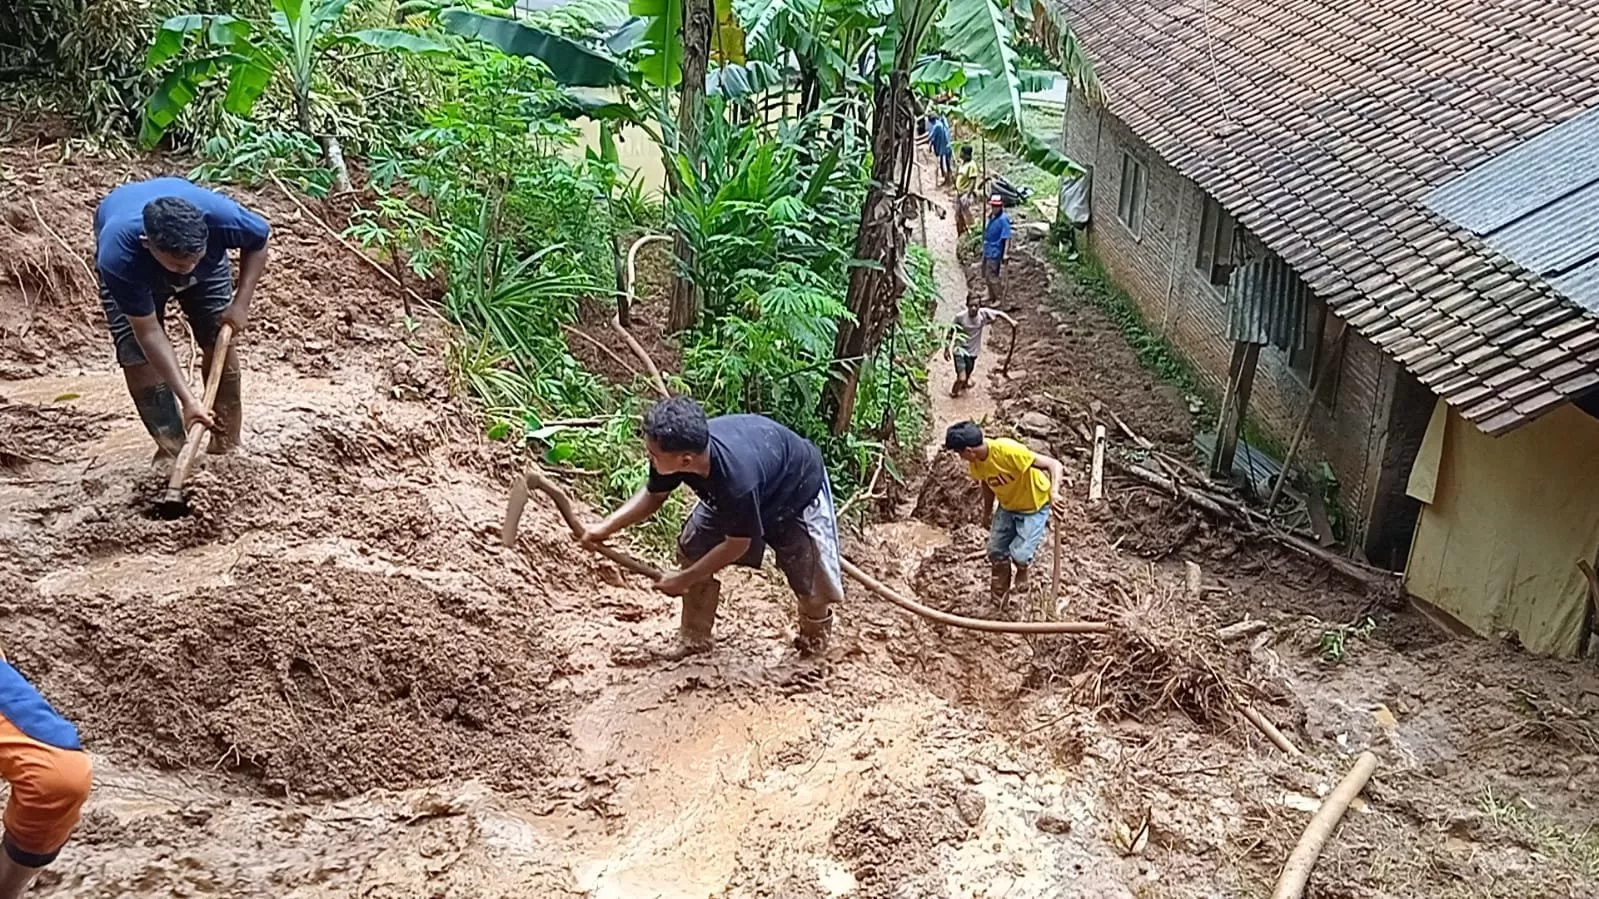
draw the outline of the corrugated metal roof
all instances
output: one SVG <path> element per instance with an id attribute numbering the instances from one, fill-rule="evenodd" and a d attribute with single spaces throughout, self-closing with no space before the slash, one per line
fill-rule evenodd
<path id="1" fill-rule="evenodd" d="M 1107 93 L 1107 108 L 1171 165 L 1219 201 L 1246 228 L 1294 268 L 1331 311 L 1411 371 L 1468 419 L 1490 434 L 1512 430 L 1599 381 L 1599 351 L 1580 344 L 1576 335 L 1555 340 L 1540 336 L 1570 324 L 1583 333 L 1599 330 L 1594 312 L 1558 294 L 1552 285 L 1425 203 L 1433 188 L 1599 105 L 1599 18 L 1588 0 L 1344 0 L 1055 0 L 1062 4 Z M 1502 219 L 1551 190 L 1529 170 L 1527 184 L 1505 191 L 1482 215 Z M 1583 283 L 1599 274 L 1578 268 L 1563 276 Z M 1575 147 L 1561 164 L 1576 165 L 1587 147 Z"/>
<path id="2" fill-rule="evenodd" d="M 1471 231 L 1513 261 L 1543 278 L 1558 292 L 1592 312 L 1599 313 L 1599 215 L 1599 111 L 1590 110 L 1477 167 L 1436 189 L 1428 198 L 1429 208 Z"/>

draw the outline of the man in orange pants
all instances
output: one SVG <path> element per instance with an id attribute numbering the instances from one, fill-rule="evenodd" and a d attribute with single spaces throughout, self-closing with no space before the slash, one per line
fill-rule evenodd
<path id="1" fill-rule="evenodd" d="M 28 681 L 7 663 L 0 661 L 0 775 L 10 784 L 10 797 L 3 814 L 4 834 L 0 841 L 0 899 L 19 899 L 41 869 L 53 861 L 76 825 L 91 785 L 90 760 L 82 749 L 75 727 L 52 708 Z"/>

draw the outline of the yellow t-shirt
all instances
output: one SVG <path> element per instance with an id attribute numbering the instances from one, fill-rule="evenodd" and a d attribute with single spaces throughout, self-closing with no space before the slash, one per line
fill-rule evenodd
<path id="1" fill-rule="evenodd" d="M 956 187 L 959 194 L 974 193 L 980 178 L 980 170 L 977 162 L 973 160 L 961 164 L 956 173 Z"/>
<path id="2" fill-rule="evenodd" d="M 1036 457 L 1031 450 L 1016 441 L 1004 438 L 995 438 L 984 441 L 989 451 L 986 459 L 969 463 L 969 475 L 992 490 L 1000 507 L 1013 512 L 1030 514 L 1042 508 L 1050 501 L 1050 479 L 1044 471 L 1031 467 Z"/>

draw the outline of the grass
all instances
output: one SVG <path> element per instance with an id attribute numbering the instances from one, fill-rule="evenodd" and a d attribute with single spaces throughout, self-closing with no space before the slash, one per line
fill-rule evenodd
<path id="1" fill-rule="evenodd" d="M 1530 848 L 1585 879 L 1599 878 L 1599 834 L 1591 825 L 1580 830 L 1575 830 L 1557 822 L 1524 801 L 1499 795 L 1491 789 L 1484 790 L 1478 801 L 1479 808 L 1493 824 Z"/>

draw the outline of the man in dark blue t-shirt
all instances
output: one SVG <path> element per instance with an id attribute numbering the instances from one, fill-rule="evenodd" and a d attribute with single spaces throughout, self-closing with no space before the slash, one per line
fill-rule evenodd
<path id="1" fill-rule="evenodd" d="M 684 598 L 677 644 L 655 654 L 674 659 L 709 650 L 721 586 L 715 574 L 732 563 L 759 568 L 768 543 L 798 600 L 800 618 L 796 648 L 809 655 L 825 648 L 832 620 L 831 605 L 843 599 L 836 517 L 820 449 L 796 433 L 763 415 L 741 414 L 708 419 L 699 404 L 686 396 L 659 401 L 643 417 L 644 442 L 650 459 L 650 476 L 644 487 L 596 527 L 586 529 L 579 540 L 594 547 L 618 532 L 653 516 L 676 486 L 687 485 L 701 500 L 684 524 L 678 539 L 680 569 L 655 584 L 657 590 Z"/>
<path id="2" fill-rule="evenodd" d="M 242 420 L 239 371 L 236 353 L 228 353 L 212 413 L 208 413 L 186 383 L 164 328 L 167 301 L 176 296 L 202 354 L 204 372 L 211 371 L 213 346 L 222 323 L 230 324 L 237 334 L 246 324 L 254 292 L 266 262 L 270 227 L 265 219 L 222 195 L 178 178 L 158 178 L 118 186 L 103 199 L 94 217 L 100 301 L 125 379 L 141 420 L 164 454 L 177 452 L 183 445 L 187 426 L 201 422 L 213 431 L 208 451 L 225 452 L 238 444 Z M 227 250 L 239 249 L 239 273 L 236 293 Z"/>
<path id="3" fill-rule="evenodd" d="M 1003 286 L 1001 278 L 1001 269 L 1007 255 L 1008 245 L 1012 235 L 1012 224 L 1001 197 L 995 196 L 990 199 L 990 216 L 984 231 L 983 250 L 983 270 L 988 306 L 997 306 L 1003 299 Z"/>

